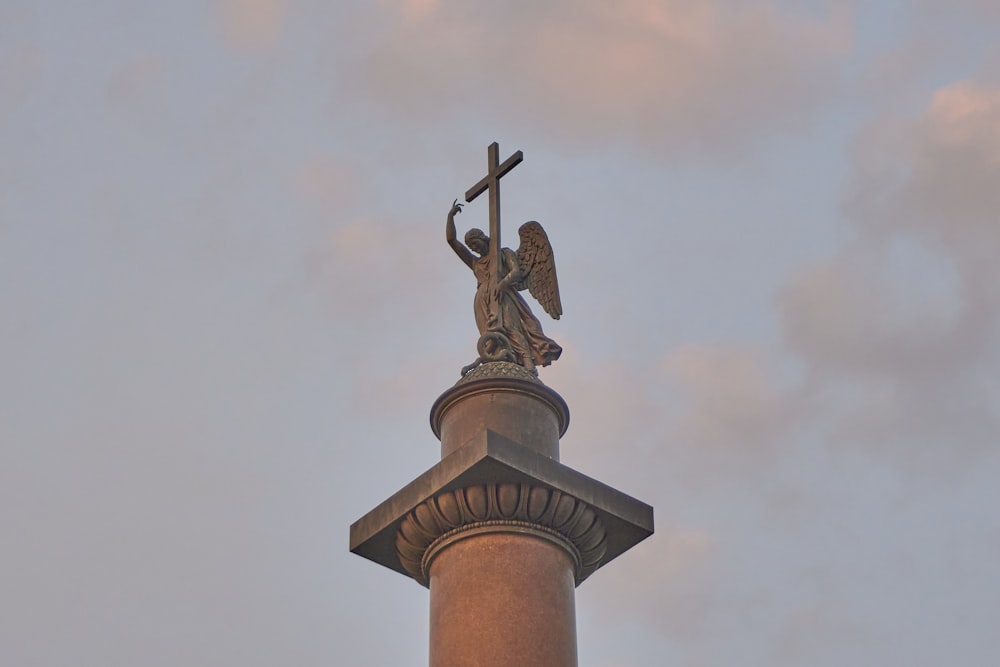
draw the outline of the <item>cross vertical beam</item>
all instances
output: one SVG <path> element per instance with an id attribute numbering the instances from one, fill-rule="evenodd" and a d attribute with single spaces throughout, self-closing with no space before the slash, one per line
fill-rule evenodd
<path id="1" fill-rule="evenodd" d="M 501 165 L 499 161 L 499 149 L 497 141 L 488 146 L 488 174 L 466 192 L 465 198 L 467 203 L 472 201 L 483 192 L 488 190 L 489 200 L 490 245 L 489 252 L 497 269 L 494 273 L 494 282 L 499 279 L 497 275 L 500 265 L 501 236 L 500 221 L 500 202 L 499 179 L 511 170 L 523 160 L 523 153 L 519 150 L 506 159 Z"/>

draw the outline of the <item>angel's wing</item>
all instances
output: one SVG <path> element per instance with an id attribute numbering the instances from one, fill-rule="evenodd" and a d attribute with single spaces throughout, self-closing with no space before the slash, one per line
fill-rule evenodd
<path id="1" fill-rule="evenodd" d="M 559 319 L 562 313 L 562 309 L 552 249 L 545 231 L 538 222 L 531 221 L 524 224 L 519 228 L 520 246 L 517 251 L 517 257 L 524 275 L 523 284 L 517 287 L 521 290 L 526 286 L 532 295 L 553 319 Z"/>

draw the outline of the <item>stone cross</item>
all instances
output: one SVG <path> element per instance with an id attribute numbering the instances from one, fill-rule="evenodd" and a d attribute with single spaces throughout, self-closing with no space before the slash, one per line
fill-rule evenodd
<path id="1" fill-rule="evenodd" d="M 497 141 L 488 146 L 488 174 L 465 193 L 466 203 L 470 203 L 481 193 L 488 190 L 489 194 L 489 220 L 490 252 L 495 266 L 494 281 L 499 280 L 497 275 L 500 265 L 501 239 L 500 220 L 499 179 L 510 171 L 523 160 L 523 152 L 518 150 L 500 165 L 498 156 L 499 150 Z"/>

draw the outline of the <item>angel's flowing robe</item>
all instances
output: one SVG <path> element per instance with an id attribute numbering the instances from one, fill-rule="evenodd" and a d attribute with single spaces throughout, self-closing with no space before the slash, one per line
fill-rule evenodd
<path id="1" fill-rule="evenodd" d="M 557 343 L 543 334 L 541 325 L 519 293 L 512 289 L 496 291 L 495 286 L 517 266 L 517 256 L 511 249 L 503 248 L 501 252 L 501 271 L 495 283 L 493 279 L 494 263 L 492 252 L 474 260 L 472 268 L 477 280 L 477 289 L 474 302 L 475 319 L 480 335 L 493 331 L 500 331 L 509 339 L 518 363 L 529 368 L 539 365 L 546 366 L 561 356 L 562 348 Z"/>

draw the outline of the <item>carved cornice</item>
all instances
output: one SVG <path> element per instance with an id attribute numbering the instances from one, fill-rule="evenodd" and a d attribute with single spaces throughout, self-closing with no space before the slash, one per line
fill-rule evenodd
<path id="1" fill-rule="evenodd" d="M 606 531 L 600 519 L 587 504 L 566 493 L 544 487 L 525 484 L 497 484 L 489 483 L 441 493 L 420 504 L 403 519 L 396 536 L 396 549 L 400 562 L 407 572 L 423 585 L 428 585 L 430 567 L 435 556 L 447 545 L 459 539 L 494 532 L 530 534 L 558 545 L 567 551 L 574 562 L 576 583 L 581 582 L 599 566 L 607 548 Z"/>

